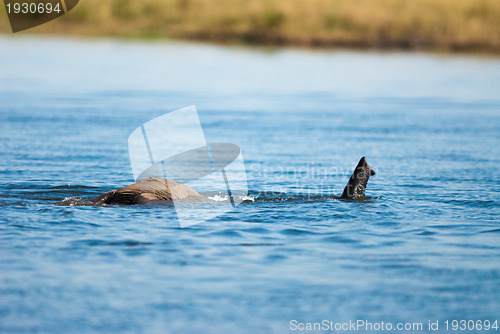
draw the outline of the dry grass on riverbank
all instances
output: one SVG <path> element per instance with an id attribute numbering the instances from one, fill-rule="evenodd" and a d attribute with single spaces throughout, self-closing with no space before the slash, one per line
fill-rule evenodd
<path id="1" fill-rule="evenodd" d="M 59 19 L 27 31 L 92 36 L 108 36 L 191 39 L 254 44 L 391 48 L 425 49 L 459 51 L 477 51 L 500 53 L 500 0 L 139 0 L 82 0 L 74 10 Z M 0 31 L 9 31 L 7 20 L 2 20 Z"/>

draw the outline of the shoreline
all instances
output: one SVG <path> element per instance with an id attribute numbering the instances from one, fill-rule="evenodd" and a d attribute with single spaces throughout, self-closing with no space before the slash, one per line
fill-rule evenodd
<path id="1" fill-rule="evenodd" d="M 377 44 L 360 42 L 352 43 L 341 41 L 337 43 L 336 41 L 315 41 L 311 43 L 301 41 L 295 42 L 283 42 L 281 39 L 278 43 L 273 39 L 249 43 L 243 40 L 234 38 L 222 39 L 201 38 L 198 36 L 182 37 L 138 35 L 102 34 L 90 34 L 68 33 L 63 34 L 54 32 L 42 31 L 32 32 L 28 31 L 14 34 L 10 32 L 0 31 L 0 37 L 17 39 L 42 37 L 40 38 L 65 38 L 87 40 L 107 40 L 146 42 L 159 43 L 163 42 L 182 43 L 191 43 L 220 46 L 251 48 L 287 49 L 291 49 L 311 51 L 335 51 L 358 52 L 370 52 L 389 53 L 396 52 L 409 54 L 414 53 L 441 55 L 490 57 L 496 59 L 500 58 L 500 50 L 496 51 L 492 51 L 482 47 L 478 48 L 459 47 L 453 48 L 415 46 L 409 43 L 404 42 L 391 44 Z"/>
<path id="2" fill-rule="evenodd" d="M 243 1 L 195 0 L 173 0 L 115 1 L 86 0 L 58 19 L 17 34 L 21 35 L 52 34 L 94 38 L 104 37 L 132 39 L 197 41 L 228 45 L 291 47 L 320 49 L 389 50 L 447 53 L 500 55 L 500 0 L 421 0 L 417 1 L 401 0 L 310 0 L 306 2 L 287 0 L 247 0 Z M 0 33 L 12 33 L 6 18 L 0 22 Z M 7 18 L 5 6 L 0 6 L 0 16 Z"/>

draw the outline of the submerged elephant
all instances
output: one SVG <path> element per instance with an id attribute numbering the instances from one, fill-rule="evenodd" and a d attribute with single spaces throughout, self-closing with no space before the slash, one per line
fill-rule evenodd
<path id="1" fill-rule="evenodd" d="M 375 171 L 372 169 L 370 167 L 366 161 L 365 157 L 362 157 L 350 178 L 340 198 L 347 199 L 360 200 L 364 198 L 366 186 L 368 181 L 369 177 L 375 175 Z"/>
<path id="2" fill-rule="evenodd" d="M 111 204 L 128 205 L 146 205 L 165 204 L 174 202 L 212 202 L 209 198 L 200 194 L 192 188 L 173 181 L 168 181 L 159 177 L 150 177 L 141 181 L 125 187 L 107 192 L 93 199 L 87 200 L 76 198 L 76 203 L 86 205 L 90 204 L 95 205 Z M 57 205 L 75 205 L 75 198 L 68 198 Z"/>
<path id="3" fill-rule="evenodd" d="M 117 190 L 113 190 L 100 195 L 91 201 L 97 204 L 119 204 L 124 205 L 147 204 L 160 204 L 168 202 L 211 202 L 209 198 L 200 194 L 192 188 L 176 182 L 166 180 L 159 177 L 150 177 L 141 181 Z"/>
<path id="4" fill-rule="evenodd" d="M 141 181 L 125 187 L 107 192 L 95 198 L 90 200 L 90 202 L 97 205 L 108 204 L 130 205 L 143 204 L 164 204 L 174 202 L 213 202 L 210 198 L 200 194 L 192 188 L 176 182 L 166 180 L 159 177 L 150 177 Z M 362 157 L 349 180 L 340 198 L 344 199 L 363 200 L 367 183 L 370 176 L 375 175 L 375 173 L 369 166 L 366 161 L 365 157 Z M 67 201 L 63 201 L 60 205 L 68 205 Z"/>

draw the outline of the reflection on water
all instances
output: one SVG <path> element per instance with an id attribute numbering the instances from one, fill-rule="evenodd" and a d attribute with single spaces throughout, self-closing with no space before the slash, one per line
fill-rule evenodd
<path id="1" fill-rule="evenodd" d="M 364 320 L 394 322 L 465 319 L 495 319 L 499 305 L 500 253 L 499 196 L 500 101 L 499 97 L 500 61 L 496 59 L 417 54 L 332 52 L 296 50 L 267 50 L 185 44 L 19 38 L 1 38 L 0 60 L 4 65 L 0 79 L 0 185 L 1 235 L 0 250 L 0 332 L 143 332 L 222 333 L 287 332 L 292 318 L 300 322 Z M 239 146 L 246 162 L 250 198 L 232 211 L 206 223 L 183 229 L 179 228 L 173 208 L 157 206 L 53 206 L 67 197 L 91 198 L 133 182 L 127 147 L 127 136 L 141 124 L 166 112 L 196 103 L 207 143 L 228 142 Z M 368 182 L 366 202 L 337 200 L 358 159 L 364 155 L 377 173 Z"/>

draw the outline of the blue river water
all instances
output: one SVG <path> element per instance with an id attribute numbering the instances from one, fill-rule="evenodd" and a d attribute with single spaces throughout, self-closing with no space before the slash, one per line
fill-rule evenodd
<path id="1" fill-rule="evenodd" d="M 344 323 L 361 320 L 373 323 L 423 323 L 422 329 L 393 333 L 498 333 L 494 330 L 446 331 L 445 320 L 500 321 L 500 62 L 498 58 L 417 53 L 326 51 L 220 46 L 173 42 L 150 42 L 42 37 L 2 37 L 0 44 L 0 333 L 302 333 L 295 324 L 322 322 Z M 148 120 L 188 105 L 196 105 L 207 142 L 227 142 L 239 145 L 246 165 L 250 199 L 230 212 L 202 224 L 180 229 L 173 208 L 132 206 L 58 206 L 53 204 L 73 196 L 88 198 L 133 183 L 127 144 L 129 133 Z M 353 202 L 337 199 L 357 162 L 363 155 L 377 174 L 369 179 L 365 201 Z M 363 326 L 357 330 L 320 330 L 316 332 L 382 333 Z M 439 332 L 429 329 L 428 322 L 439 323 Z"/>

